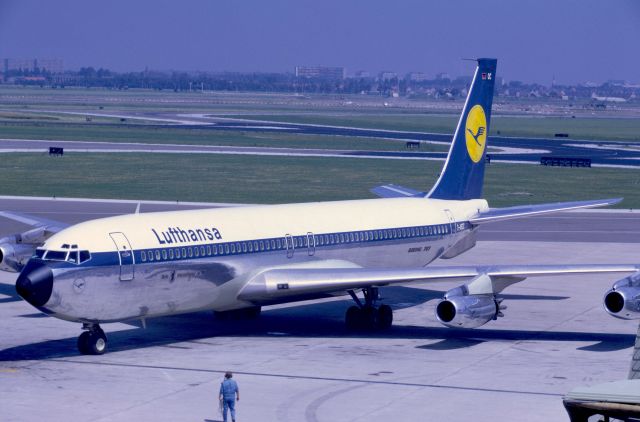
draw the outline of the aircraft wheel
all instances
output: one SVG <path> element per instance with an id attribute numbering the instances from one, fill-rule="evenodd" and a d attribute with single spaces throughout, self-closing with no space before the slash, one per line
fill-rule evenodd
<path id="1" fill-rule="evenodd" d="M 83 332 L 78 338 L 78 349 L 81 354 L 90 355 L 99 355 L 104 354 L 107 348 L 107 339 L 105 334 L 100 328 L 95 330 Z"/>
<path id="2" fill-rule="evenodd" d="M 377 320 L 378 328 L 383 330 L 391 327 L 393 320 L 393 311 L 389 305 L 381 305 L 377 311 Z"/>
<path id="3" fill-rule="evenodd" d="M 347 310 L 345 316 L 345 321 L 347 329 L 352 330 L 356 330 L 360 328 L 362 324 L 362 312 L 360 308 L 356 306 L 350 306 Z"/>
<path id="4" fill-rule="evenodd" d="M 361 311 L 362 313 L 362 328 L 368 330 L 373 329 L 377 327 L 377 321 L 378 317 L 376 308 L 372 306 L 364 306 Z"/>

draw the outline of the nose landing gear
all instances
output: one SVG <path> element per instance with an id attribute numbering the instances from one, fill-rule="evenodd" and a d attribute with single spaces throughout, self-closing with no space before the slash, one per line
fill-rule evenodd
<path id="1" fill-rule="evenodd" d="M 375 329 L 382 330 L 390 328 L 393 321 L 393 311 L 389 305 L 384 305 L 376 306 L 376 303 L 379 299 L 379 293 L 377 288 L 373 287 L 363 289 L 365 301 L 364 305 L 356 295 L 354 291 L 350 289 L 349 293 L 357 305 L 349 307 L 346 312 L 345 321 L 347 329 L 352 330 L 371 330 Z"/>
<path id="2" fill-rule="evenodd" d="M 83 323 L 82 329 L 85 330 L 78 338 L 77 345 L 81 354 L 88 355 L 100 355 L 106 352 L 107 346 L 107 339 L 105 333 L 98 324 L 88 323 Z"/>

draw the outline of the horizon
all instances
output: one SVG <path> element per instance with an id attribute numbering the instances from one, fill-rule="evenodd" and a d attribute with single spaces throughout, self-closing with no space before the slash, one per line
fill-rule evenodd
<path id="1" fill-rule="evenodd" d="M 61 0 L 53 4 L 27 0 L 3 0 L 0 8 L 0 57 L 62 58 L 70 70 L 90 66 L 120 72 L 140 71 L 146 67 L 159 71 L 266 73 L 289 73 L 298 65 L 306 66 L 317 65 L 346 68 L 349 74 L 362 70 L 376 74 L 382 71 L 392 71 L 402 75 L 411 72 L 423 72 L 431 79 L 438 73 L 448 73 L 454 78 L 471 74 L 474 66 L 464 61 L 464 57 L 495 57 L 499 60 L 497 75 L 508 81 L 516 80 L 545 85 L 571 85 L 590 82 L 600 84 L 610 79 L 639 83 L 637 70 L 640 66 L 636 43 L 640 36 L 640 2 L 625 0 L 609 2 L 568 0 L 560 3 L 549 0 L 520 4 L 489 0 L 479 3 L 469 0 L 450 3 L 425 4 L 418 0 L 403 0 L 392 8 L 380 0 L 344 3 L 332 0 L 318 4 L 308 0 L 276 0 L 266 3 L 255 0 L 228 1 L 190 0 L 177 7 L 172 2 L 143 0 L 133 3 L 115 0 L 105 5 L 74 0 Z"/>

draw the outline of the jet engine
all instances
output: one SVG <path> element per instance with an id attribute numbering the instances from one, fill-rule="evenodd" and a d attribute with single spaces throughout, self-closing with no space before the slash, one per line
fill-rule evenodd
<path id="1" fill-rule="evenodd" d="M 26 244 L 18 243 L 12 238 L 4 238 L 0 240 L 0 271 L 18 272 L 22 270 L 26 263 L 33 254 L 35 250 L 35 246 L 31 244 Z"/>
<path id="2" fill-rule="evenodd" d="M 444 298 L 437 306 L 435 311 L 437 320 L 447 327 L 458 328 L 475 328 L 483 325 L 491 320 L 495 320 L 498 316 L 503 316 L 501 312 L 500 300 L 496 299 L 494 295 L 490 294 L 472 295 L 456 295 L 450 293 L 461 292 L 462 288 L 456 288 L 446 294 Z"/>
<path id="3" fill-rule="evenodd" d="M 603 304 L 606 311 L 613 316 L 622 319 L 640 319 L 640 272 L 616 282 L 609 291 L 605 293 Z"/>

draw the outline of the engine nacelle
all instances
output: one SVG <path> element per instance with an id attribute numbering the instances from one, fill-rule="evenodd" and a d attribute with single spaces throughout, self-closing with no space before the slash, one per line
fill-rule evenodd
<path id="1" fill-rule="evenodd" d="M 611 315 L 618 318 L 627 320 L 634 319 L 640 319 L 640 272 L 616 282 L 610 290 L 604 295 L 603 305 L 606 311 Z"/>
<path id="2" fill-rule="evenodd" d="M 439 322 L 448 327 L 457 328 L 475 328 L 483 325 L 501 315 L 499 302 L 495 299 L 494 295 L 469 295 L 459 296 L 446 294 L 443 300 L 437 305 L 435 313 Z"/>
<path id="3" fill-rule="evenodd" d="M 22 270 L 26 263 L 33 254 L 36 248 L 33 245 L 10 243 L 4 242 L 6 243 L 0 243 L 0 271 L 18 272 Z"/>

